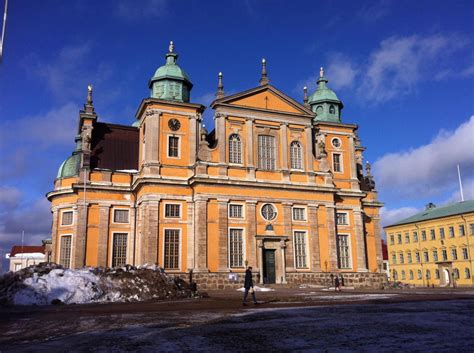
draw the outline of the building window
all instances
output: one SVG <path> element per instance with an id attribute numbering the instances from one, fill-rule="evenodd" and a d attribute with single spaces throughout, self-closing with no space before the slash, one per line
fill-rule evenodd
<path id="1" fill-rule="evenodd" d="M 180 218 L 180 204 L 165 204 L 165 217 L 168 218 Z"/>
<path id="2" fill-rule="evenodd" d="M 435 238 L 435 231 L 436 230 L 432 229 L 430 231 L 430 240 L 435 240 L 436 236 Z"/>
<path id="3" fill-rule="evenodd" d="M 396 270 L 393 270 L 393 276 L 394 280 L 398 280 L 398 274 Z"/>
<path id="4" fill-rule="evenodd" d="M 451 249 L 452 260 L 457 260 L 457 249 L 453 248 L 454 249 Z"/>
<path id="5" fill-rule="evenodd" d="M 62 225 L 72 225 L 73 223 L 73 211 L 66 211 L 62 213 L 61 224 Z"/>
<path id="6" fill-rule="evenodd" d="M 335 109 L 334 105 L 330 105 L 329 109 L 329 113 L 333 115 L 334 113 L 335 115 Z"/>
<path id="7" fill-rule="evenodd" d="M 175 136 L 169 136 L 168 139 L 168 157 L 177 158 L 179 157 L 179 137 Z"/>
<path id="8" fill-rule="evenodd" d="M 465 236 L 465 229 L 464 225 L 459 225 L 459 235 L 461 236 Z"/>
<path id="9" fill-rule="evenodd" d="M 390 234 L 390 245 L 394 245 L 394 235 L 392 234 Z"/>
<path id="10" fill-rule="evenodd" d="M 113 240 L 112 261 L 112 267 L 120 267 L 126 265 L 127 253 L 127 233 L 115 233 L 113 236 Z"/>
<path id="11" fill-rule="evenodd" d="M 179 259 L 180 237 L 180 230 L 176 229 L 165 229 L 164 250 L 164 269 L 179 269 Z"/>
<path id="12" fill-rule="evenodd" d="M 453 276 L 455 279 L 459 279 L 460 278 L 459 273 L 459 271 L 456 267 L 453 271 Z"/>
<path id="13" fill-rule="evenodd" d="M 230 204 L 229 207 L 229 218 L 243 218 L 243 205 L 237 204 Z"/>
<path id="14" fill-rule="evenodd" d="M 293 207 L 293 220 L 296 221 L 306 221 L 305 208 L 301 207 Z"/>
<path id="15" fill-rule="evenodd" d="M 422 235 L 422 241 L 426 241 L 426 231 L 423 230 L 421 233 Z"/>
<path id="16" fill-rule="evenodd" d="M 402 270 L 401 273 L 402 280 L 405 280 L 406 278 L 406 274 L 405 270 Z"/>
<path id="17" fill-rule="evenodd" d="M 432 255 L 433 253 L 433 261 L 436 262 L 438 261 L 438 254 L 437 250 L 433 250 Z"/>
<path id="18" fill-rule="evenodd" d="M 240 138 L 238 134 L 231 134 L 229 138 L 229 163 L 242 164 L 242 144 Z"/>
<path id="19" fill-rule="evenodd" d="M 410 240 L 409 233 L 405 233 L 405 243 L 410 243 Z"/>
<path id="20" fill-rule="evenodd" d="M 474 235 L 474 223 L 471 223 L 470 226 L 470 235 Z"/>
<path id="21" fill-rule="evenodd" d="M 426 272 L 426 279 L 429 279 L 427 280 L 431 279 L 431 273 L 429 269 L 427 269 Z"/>
<path id="22" fill-rule="evenodd" d="M 231 268 L 243 267 L 244 258 L 243 229 L 230 229 L 229 240 L 229 263 Z"/>
<path id="23" fill-rule="evenodd" d="M 341 154 L 337 153 L 333 153 L 333 171 L 336 172 L 342 172 L 342 158 Z"/>
<path id="24" fill-rule="evenodd" d="M 413 242 L 418 242 L 418 236 L 417 232 L 413 232 Z"/>
<path id="25" fill-rule="evenodd" d="M 470 279 L 471 275 L 470 277 L 470 272 L 469 268 L 465 268 L 464 272 L 465 274 L 465 279 Z"/>
<path id="26" fill-rule="evenodd" d="M 307 264 L 306 243 L 306 232 L 300 231 L 295 231 L 294 234 L 295 252 L 295 256 L 296 268 L 307 268 Z"/>
<path id="27" fill-rule="evenodd" d="M 337 211 L 336 216 L 337 225 L 349 225 L 348 217 L 348 213 L 342 212 L 338 212 Z"/>
<path id="28" fill-rule="evenodd" d="M 290 145 L 290 152 L 291 168 L 294 169 L 299 169 L 299 170 L 303 169 L 302 154 L 302 148 L 301 144 L 297 141 L 293 141 Z"/>
<path id="29" fill-rule="evenodd" d="M 454 231 L 454 227 L 450 226 L 449 229 L 449 235 L 451 238 L 455 236 Z"/>
<path id="30" fill-rule="evenodd" d="M 435 269 L 435 279 L 440 279 L 440 273 L 438 269 Z"/>
<path id="31" fill-rule="evenodd" d="M 275 143 L 275 137 L 266 135 L 258 135 L 258 165 L 260 169 L 269 170 L 276 170 L 276 165 L 275 160 L 276 162 Z"/>
<path id="32" fill-rule="evenodd" d="M 445 233 L 444 228 L 441 228 L 439 229 L 440 239 L 444 239 L 445 237 Z"/>
<path id="33" fill-rule="evenodd" d="M 331 141 L 332 144 L 334 148 L 340 148 L 341 146 L 341 140 L 338 138 L 333 138 Z"/>
<path id="34" fill-rule="evenodd" d="M 403 253 L 400 253 L 399 256 L 400 264 L 403 264 L 404 262 L 404 257 Z"/>
<path id="35" fill-rule="evenodd" d="M 114 212 L 114 223 L 129 223 L 129 210 L 121 209 L 115 209 Z"/>
<path id="36" fill-rule="evenodd" d="M 407 259 L 408 263 L 412 263 L 412 256 L 411 252 L 408 252 L 407 255 Z"/>
<path id="37" fill-rule="evenodd" d="M 346 269 L 351 268 L 350 253 L 349 236 L 347 235 L 337 235 L 338 263 L 340 269 Z"/>
<path id="38" fill-rule="evenodd" d="M 396 264 L 397 263 L 396 254 L 392 254 L 392 264 Z"/>
<path id="39" fill-rule="evenodd" d="M 401 234 L 397 234 L 397 243 L 400 244 L 402 243 L 402 238 Z"/>
<path id="40" fill-rule="evenodd" d="M 417 263 L 420 263 L 420 253 L 418 252 L 415 253 L 415 258 Z"/>
<path id="41" fill-rule="evenodd" d="M 263 218 L 268 221 L 275 219 L 276 215 L 276 211 L 274 206 L 271 204 L 266 204 L 262 206 L 261 213 Z"/>
<path id="42" fill-rule="evenodd" d="M 466 260 L 468 259 L 468 249 L 465 247 L 466 248 L 462 248 L 463 259 Z"/>
<path id="43" fill-rule="evenodd" d="M 422 272 L 423 271 L 419 270 L 417 272 L 417 279 L 420 280 L 422 279 Z"/>
<path id="44" fill-rule="evenodd" d="M 447 251 L 446 249 L 442 249 L 442 259 L 443 261 L 447 261 Z"/>
<path id="45" fill-rule="evenodd" d="M 424 251 L 424 260 L 425 262 L 429 262 L 429 255 L 428 251 Z"/>
<path id="46" fill-rule="evenodd" d="M 414 279 L 414 274 L 412 270 L 410 270 L 409 273 L 409 279 L 412 280 Z"/>
<path id="47" fill-rule="evenodd" d="M 71 252 L 71 247 L 72 237 L 69 235 L 64 235 L 66 236 L 61 236 L 60 247 L 60 257 L 59 264 L 65 268 L 70 268 Z"/>

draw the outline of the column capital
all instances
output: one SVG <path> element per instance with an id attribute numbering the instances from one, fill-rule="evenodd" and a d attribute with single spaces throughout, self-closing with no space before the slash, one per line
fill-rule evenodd
<path id="1" fill-rule="evenodd" d="M 217 202 L 220 204 L 223 203 L 227 204 L 230 200 L 229 198 L 217 198 Z"/>
<path id="2" fill-rule="evenodd" d="M 316 204 L 308 204 L 308 207 L 314 208 L 318 209 L 320 205 Z"/>
<path id="3" fill-rule="evenodd" d="M 291 202 L 282 202 L 283 207 L 284 206 L 288 206 L 286 207 L 290 206 L 289 207 L 293 206 L 293 203 Z"/>
<path id="4" fill-rule="evenodd" d="M 246 200 L 246 202 L 245 200 L 246 204 L 253 205 L 251 204 L 255 205 L 259 202 L 256 200 Z"/>

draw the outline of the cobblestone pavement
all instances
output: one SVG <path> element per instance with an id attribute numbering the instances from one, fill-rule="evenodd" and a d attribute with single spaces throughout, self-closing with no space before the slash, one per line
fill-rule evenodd
<path id="1" fill-rule="evenodd" d="M 171 351 L 296 351 L 327 351 L 331 352 L 364 351 L 392 352 L 399 350 L 407 351 L 472 352 L 474 345 L 474 290 L 418 289 L 382 291 L 347 290 L 339 294 L 320 288 L 277 288 L 270 292 L 257 292 L 258 306 L 241 306 L 242 293 L 235 291 L 209 291 L 209 298 L 159 302 L 4 308 L 0 309 L 0 352 L 45 352 L 66 351 L 70 352 Z"/>

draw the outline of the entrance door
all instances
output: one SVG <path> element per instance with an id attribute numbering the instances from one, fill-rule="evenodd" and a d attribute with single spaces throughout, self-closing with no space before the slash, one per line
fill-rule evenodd
<path id="1" fill-rule="evenodd" d="M 264 269 L 263 273 L 264 277 L 264 283 L 266 284 L 270 284 L 275 283 L 276 278 L 275 267 L 275 250 L 264 249 Z"/>
<path id="2" fill-rule="evenodd" d="M 450 286 L 451 282 L 450 284 L 450 275 L 449 270 L 445 268 L 443 271 L 444 273 L 445 282 L 445 286 Z"/>

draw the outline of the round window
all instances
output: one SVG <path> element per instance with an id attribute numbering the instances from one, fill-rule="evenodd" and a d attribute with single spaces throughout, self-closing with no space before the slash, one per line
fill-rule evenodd
<path id="1" fill-rule="evenodd" d="M 333 138 L 332 140 L 332 144 L 335 148 L 339 148 L 341 145 L 341 140 L 338 138 Z"/>
<path id="2" fill-rule="evenodd" d="M 263 218 L 268 221 L 275 219 L 276 215 L 276 210 L 274 206 L 270 204 L 266 204 L 262 206 L 261 213 Z"/>

